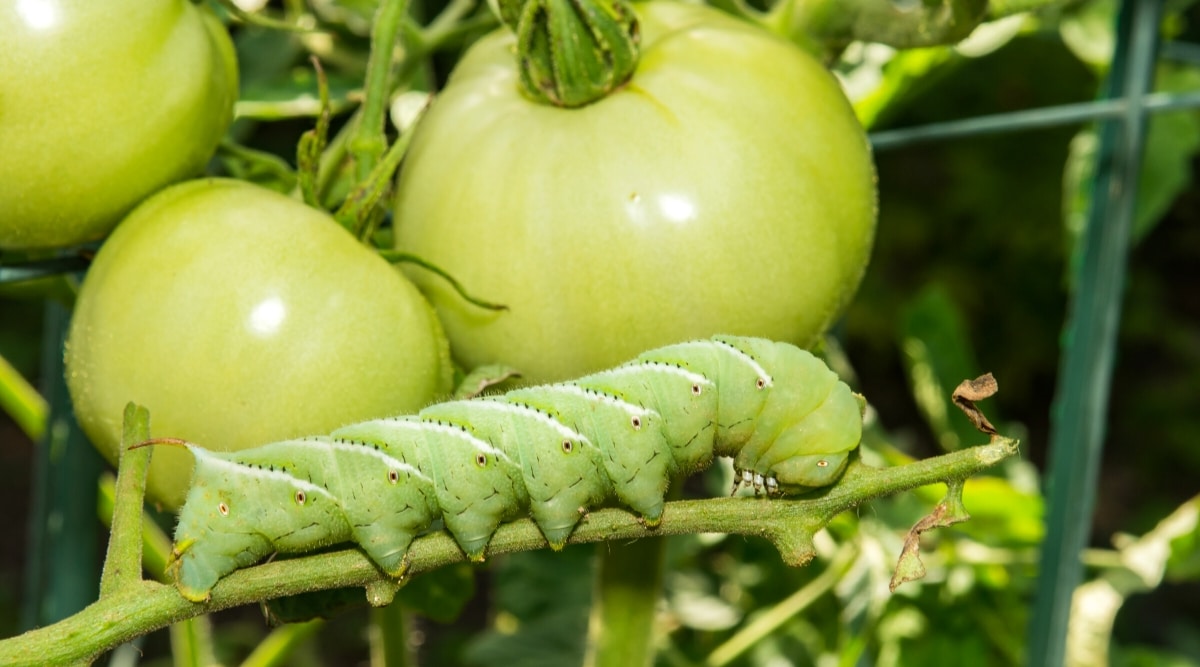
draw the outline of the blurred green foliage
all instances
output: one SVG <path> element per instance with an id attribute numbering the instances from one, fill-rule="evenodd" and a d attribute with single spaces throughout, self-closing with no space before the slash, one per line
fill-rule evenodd
<path id="1" fill-rule="evenodd" d="M 716 535 L 691 536 L 670 541 L 666 591 L 658 621 L 664 637 L 658 665 L 1013 665 L 1022 661 L 1043 517 L 1038 468 L 1043 466 L 1074 245 L 1086 205 L 1095 139 L 1088 127 L 1067 126 L 918 144 L 879 153 L 880 221 L 874 256 L 860 292 L 826 350 L 831 362 L 872 402 L 864 457 L 873 464 L 895 463 L 983 442 L 948 400 L 957 381 L 992 370 L 1002 391 L 982 406 L 1002 432 L 1023 438 L 1023 459 L 968 483 L 964 499 L 973 521 L 927 535 L 922 544 L 928 577 L 889 593 L 887 586 L 906 531 L 941 498 L 940 488 L 878 501 L 838 520 L 819 536 L 817 561 L 803 569 L 786 568 L 768 543 Z M 1131 261 L 1102 473 L 1086 590 L 1108 590 L 1108 626 L 1073 655 L 1103 649 L 1115 665 L 1200 665 L 1200 547 L 1195 480 L 1200 469 L 1200 291 L 1193 288 L 1200 249 L 1200 190 L 1192 175 L 1200 142 L 1200 113 L 1180 110 L 1153 120 L 1139 199 L 1136 248 Z M 1017 15 L 988 26 L 966 45 L 905 51 L 852 45 L 836 65 L 871 129 L 888 129 L 1091 100 L 1107 67 L 1114 2 L 1099 0 L 1053 6 L 1037 15 Z M 409 638 L 422 664 L 510 667 L 577 664 L 583 652 L 595 547 L 573 547 L 560 554 L 539 552 L 498 559 L 485 568 L 461 568 L 404 595 L 412 606 L 442 610 L 440 622 L 418 618 Z M 313 82 L 303 54 L 318 50 L 330 71 L 335 108 L 351 108 L 354 82 L 361 79 L 370 4 L 321 1 L 311 5 L 338 28 L 327 41 L 251 28 L 235 29 L 244 68 L 242 117 L 230 136 L 293 164 L 296 136 L 311 125 Z M 36 382 L 43 292 L 20 285 L 0 293 L 0 355 Z M 342 614 L 301 643 L 288 664 L 304 665 L 362 660 L 367 653 L 366 611 Z M 0 497 L 13 518 L 27 514 L 30 444 L 12 421 L 0 421 Z M 268 632 L 257 611 L 219 614 L 218 658 L 236 663 Z M 20 537 L 0 548 L 0 636 L 14 635 L 24 553 Z M 1171 92 L 1200 90 L 1200 62 L 1162 62 L 1156 89 Z M 1188 3 L 1174 3 L 1165 31 L 1171 39 L 1200 43 L 1200 14 Z M 717 468 L 687 484 L 688 495 L 721 495 L 729 488 L 729 469 Z M 414 86 L 441 79 L 453 62 L 457 41 L 413 73 Z M 164 632 L 146 639 L 144 664 L 167 664 Z M 213 168 L 237 170 L 238 156 L 225 155 Z M 732 652 L 752 628 L 757 633 L 744 651 Z M 798 590 L 815 596 L 796 610 Z M 453 621 L 455 606 L 471 602 Z"/>

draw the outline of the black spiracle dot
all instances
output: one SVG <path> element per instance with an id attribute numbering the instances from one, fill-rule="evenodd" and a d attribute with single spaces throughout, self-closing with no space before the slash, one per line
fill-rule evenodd
<path id="1" fill-rule="evenodd" d="M 487 458 L 486 454 L 482 453 L 477 453 L 475 457 L 476 464 L 482 467 L 487 466 Z"/>
<path id="2" fill-rule="evenodd" d="M 633 416 L 631 419 L 631 423 L 632 427 L 636 430 L 640 430 L 642 423 L 640 416 Z"/>
<path id="3" fill-rule="evenodd" d="M 759 377 L 756 381 L 756 388 L 761 390 L 766 387 L 766 382 L 765 378 Z"/>
<path id="4" fill-rule="evenodd" d="M 223 502 L 218 503 L 218 510 L 220 514 L 224 516 L 228 516 L 230 510 L 228 505 Z"/>
<path id="5" fill-rule="evenodd" d="M 388 479 L 391 484 L 395 484 L 398 483 L 399 477 L 399 471 L 392 469 L 388 471 Z"/>
<path id="6" fill-rule="evenodd" d="M 696 383 L 692 385 L 692 393 L 697 396 L 701 395 L 702 391 L 700 384 Z"/>
<path id="7" fill-rule="evenodd" d="M 818 467 L 823 468 L 828 467 L 829 463 L 827 460 L 822 459 L 817 461 L 816 464 Z"/>
<path id="8" fill-rule="evenodd" d="M 563 440 L 562 444 L 562 448 L 564 452 L 570 454 L 573 450 L 573 443 L 569 440 Z"/>
<path id="9" fill-rule="evenodd" d="M 303 490 L 297 490 L 294 497 L 295 501 L 298 505 L 304 505 L 306 501 L 307 497 Z"/>

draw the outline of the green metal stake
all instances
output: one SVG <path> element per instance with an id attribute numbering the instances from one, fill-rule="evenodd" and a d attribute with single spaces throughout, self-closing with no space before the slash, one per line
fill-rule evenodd
<path id="1" fill-rule="evenodd" d="M 1068 313 L 1058 395 L 1053 406 L 1048 483 L 1049 509 L 1047 537 L 1043 546 L 1038 582 L 1038 596 L 1031 621 L 1028 666 L 1056 666 L 1064 664 L 1068 623 L 1073 592 L 1081 580 L 1082 568 L 1079 556 L 1089 537 L 1096 493 L 1131 229 L 1138 185 L 1138 175 L 1146 134 L 1146 110 L 1142 102 L 1152 86 L 1163 0 L 1123 0 L 1117 20 L 1118 39 L 1104 96 L 1124 99 L 1127 107 L 1119 118 L 1099 124 L 1100 148 L 1092 191 L 1092 204 L 1084 236 L 1080 264 L 1074 268 L 1076 290 Z"/>

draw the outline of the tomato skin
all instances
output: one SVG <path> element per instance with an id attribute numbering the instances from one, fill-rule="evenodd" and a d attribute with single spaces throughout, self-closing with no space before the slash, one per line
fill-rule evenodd
<path id="1" fill-rule="evenodd" d="M 0 4 L 0 31 L 5 46 L 0 50 L 0 184 L 0 248 L 39 248 L 72 245 L 102 238 L 139 201 L 166 185 L 201 172 L 231 121 L 237 94 L 237 67 L 233 46 L 223 26 L 206 11 L 185 0 L 11 0 Z"/>
<path id="2" fill-rule="evenodd" d="M 276 193 L 241 181 L 208 179 L 175 185 L 148 199 L 120 224 L 98 252 L 79 293 L 67 345 L 66 376 L 77 416 L 86 433 L 109 459 L 115 461 L 124 403 L 132 400 L 149 407 L 153 435 L 179 437 L 221 450 L 239 449 L 285 438 L 325 433 L 352 421 L 417 411 L 448 390 L 451 371 L 446 341 L 430 306 L 400 272 L 339 227 L 328 215 Z M 178 505 L 189 482 L 191 459 L 183 450 L 161 446 L 153 453 L 149 495 L 170 505 Z"/>
<path id="3" fill-rule="evenodd" d="M 509 305 L 508 312 L 489 312 L 468 305 L 437 279 L 416 268 L 408 272 L 437 307 L 457 358 L 466 366 L 502 362 L 519 368 L 529 382 L 563 379 L 618 363 L 654 346 L 720 333 L 762 336 L 808 346 L 831 324 L 857 288 L 870 253 L 876 214 L 875 176 L 867 139 L 835 79 L 819 63 L 790 44 L 705 7 L 657 2 L 637 6 L 643 35 L 641 63 L 629 86 L 596 103 L 570 110 L 536 104 L 519 95 L 511 36 L 498 32 L 479 42 L 465 55 L 419 125 L 398 182 L 396 247 L 439 265 L 481 298 Z"/>

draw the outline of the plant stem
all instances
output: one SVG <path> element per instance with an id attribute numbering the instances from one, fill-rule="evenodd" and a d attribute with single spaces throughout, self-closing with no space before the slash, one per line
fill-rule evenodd
<path id="1" fill-rule="evenodd" d="M 260 642 L 246 659 L 241 663 L 240 667 L 273 667 L 277 665 L 284 664 L 284 660 L 293 653 L 296 648 L 324 625 L 324 620 L 317 619 L 305 622 L 287 624 L 273 630 L 264 640 Z"/>
<path id="2" fill-rule="evenodd" d="M 216 664 L 211 619 L 206 615 L 201 615 L 172 624 L 169 630 L 171 649 L 174 667 L 207 667 Z"/>
<path id="3" fill-rule="evenodd" d="M 171 540 L 157 524 L 143 512 L 141 524 L 142 556 L 142 570 L 153 578 L 166 583 L 169 579 L 166 569 L 172 550 Z M 115 505 L 115 477 L 110 473 L 105 473 L 101 477 L 98 487 L 97 502 L 97 510 L 101 523 L 111 530 Z"/>
<path id="4" fill-rule="evenodd" d="M 372 31 L 370 53 L 364 91 L 365 96 L 360 121 L 350 142 L 350 151 L 355 161 L 356 180 L 361 183 L 368 179 L 375 165 L 386 150 L 387 142 L 384 130 L 384 119 L 391 92 L 390 80 L 394 52 L 408 8 L 408 0 L 383 0 L 377 13 Z"/>
<path id="5" fill-rule="evenodd" d="M 834 516 L 869 499 L 933 483 L 969 477 L 1018 452 L 1018 441 L 996 436 L 991 443 L 892 468 L 872 468 L 855 460 L 839 483 L 816 497 L 794 500 L 741 497 L 668 502 L 660 527 L 649 529 L 632 513 L 619 509 L 594 510 L 571 537 L 571 544 L 706 532 L 764 536 L 775 543 L 787 565 L 804 565 L 814 557 L 811 534 L 829 522 Z M 176 621 L 217 610 L 310 591 L 359 586 L 388 581 L 359 549 L 348 550 L 277 561 L 235 572 L 216 584 L 210 602 L 199 604 L 187 601 L 173 587 L 147 581 L 126 587 L 61 622 L 0 642 L 0 665 L 62 664 L 90 659 L 126 641 Z M 410 549 L 413 576 L 466 558 L 450 536 L 440 531 L 417 539 Z M 527 519 L 501 525 L 487 551 L 491 556 L 546 547 L 545 539 L 533 522 Z"/>
<path id="6" fill-rule="evenodd" d="M 35 442 L 40 441 L 44 434 L 49 412 L 49 407 L 46 401 L 36 389 L 4 357 L 0 356 L 0 410 L 10 415 L 29 439 Z"/>
<path id="7" fill-rule="evenodd" d="M 596 577 L 595 593 L 589 622 L 587 656 L 584 664 L 588 667 L 643 667 L 651 664 L 655 653 L 654 631 L 656 610 L 661 592 L 665 559 L 665 539 L 651 538 L 628 543 L 607 543 L 599 545 L 599 565 Z"/>
<path id="8" fill-rule="evenodd" d="M 389 604 L 371 610 L 371 667 L 402 667 L 416 663 L 410 658 L 408 646 L 408 635 L 409 615 L 402 604 Z"/>
<path id="9" fill-rule="evenodd" d="M 780 0 L 760 21 L 771 30 L 805 44 L 812 50 L 829 49 L 835 51 L 854 41 L 878 42 L 903 49 L 956 43 L 969 35 L 986 16 L 989 3 L 985 0 L 927 0 L 915 3 L 897 3 L 890 0 Z"/>
<path id="10" fill-rule="evenodd" d="M 773 633 L 786 622 L 799 614 L 834 587 L 851 566 L 858 549 L 850 543 L 842 547 L 820 575 L 765 613 L 757 617 L 711 653 L 704 663 L 705 667 L 723 667 L 740 656 L 759 641 Z"/>
<path id="11" fill-rule="evenodd" d="M 140 582 L 142 578 L 142 506 L 151 454 L 150 447 L 131 450 L 131 446 L 149 438 L 149 415 L 146 408 L 128 402 L 124 412 L 124 427 L 119 455 L 120 463 L 116 486 L 111 533 L 100 584 L 100 595 L 102 599 Z"/>

